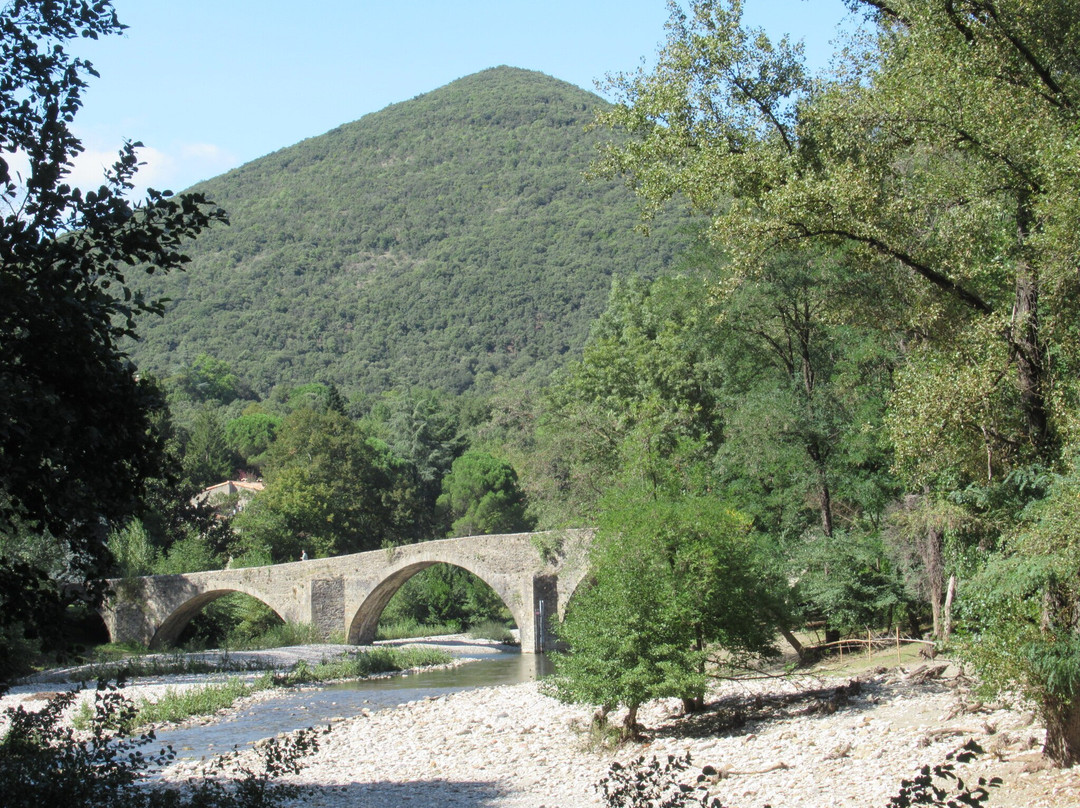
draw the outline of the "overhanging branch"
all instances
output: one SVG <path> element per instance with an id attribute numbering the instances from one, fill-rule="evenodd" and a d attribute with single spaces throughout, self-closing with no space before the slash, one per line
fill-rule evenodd
<path id="1" fill-rule="evenodd" d="M 801 223 L 787 223 L 801 233 L 802 237 L 809 238 L 830 236 L 842 238 L 866 245 L 883 255 L 893 258 L 967 306 L 983 314 L 993 313 L 993 307 L 979 296 L 959 285 L 951 279 L 902 251 L 893 248 L 876 238 L 840 229 L 824 229 L 812 230 Z"/>

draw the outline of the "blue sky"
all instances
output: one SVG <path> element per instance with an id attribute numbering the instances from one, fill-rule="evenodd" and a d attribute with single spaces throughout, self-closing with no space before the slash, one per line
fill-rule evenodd
<path id="1" fill-rule="evenodd" d="M 145 143 L 141 184 L 177 190 L 395 103 L 423 94 L 478 70 L 503 64 L 537 70 L 593 91 L 606 74 L 631 70 L 652 59 L 663 40 L 668 11 L 664 0 L 501 0 L 379 0 L 316 0 L 307 4 L 277 0 L 182 0 L 113 0 L 121 21 L 130 27 L 124 36 L 77 46 L 102 74 L 92 82 L 75 126 L 87 149 L 73 178 L 80 184 L 95 184 L 125 137 Z M 847 15 L 842 0 L 745 0 L 745 20 L 775 35 L 786 33 L 805 42 L 809 62 L 820 67 L 827 63 L 838 24 Z"/>

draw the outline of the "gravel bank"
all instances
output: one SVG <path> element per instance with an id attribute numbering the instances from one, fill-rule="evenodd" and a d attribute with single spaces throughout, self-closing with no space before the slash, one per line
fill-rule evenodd
<path id="1" fill-rule="evenodd" d="M 922 765 L 943 762 L 946 755 L 972 737 L 989 751 L 982 759 L 958 768 L 965 779 L 1000 776 L 1005 784 L 993 794 L 989 805 L 1031 808 L 1075 808 L 1080 805 L 1080 773 L 1039 768 L 1043 732 L 1028 710 L 976 703 L 963 680 L 952 677 L 919 682 L 898 670 L 871 675 L 854 693 L 834 699 L 797 697 L 798 693 L 836 686 L 844 681 L 808 678 L 724 685 L 712 698 L 722 706 L 692 719 L 678 719 L 678 701 L 657 702 L 641 712 L 650 740 L 612 753 L 588 750 L 586 740 L 590 711 L 561 704 L 539 693 L 536 683 L 483 689 L 408 704 L 395 710 L 356 715 L 334 725 L 297 781 L 314 788 L 313 806 L 477 806 L 507 808 L 572 808 L 602 805 L 595 786 L 612 761 L 690 752 L 696 766 L 711 765 L 724 774 L 711 788 L 731 808 L 883 807 L 905 777 L 914 776 Z M 199 763 L 173 767 L 168 776 L 180 779 L 197 773 Z"/>
<path id="2" fill-rule="evenodd" d="M 253 651 L 230 651 L 214 650 L 184 654 L 168 653 L 147 655 L 140 659 L 146 663 L 174 663 L 180 660 L 245 667 L 247 670 L 224 670 L 213 673 L 189 673 L 129 678 L 125 684 L 125 693 L 134 703 L 141 700 L 156 701 L 168 691 L 180 692 L 233 678 L 252 680 L 266 671 L 289 669 L 301 660 L 311 665 L 361 650 L 359 646 L 326 644 L 297 646 Z M 84 702 L 93 704 L 95 680 L 106 666 L 98 664 L 51 670 L 25 679 L 0 697 L 0 735 L 7 729 L 6 709 L 20 706 L 29 711 L 40 710 L 53 695 L 87 685 L 68 710 L 69 719 Z M 463 634 L 421 639 L 385 641 L 376 645 L 432 648 L 446 651 L 457 658 L 455 664 L 516 649 L 488 640 L 477 640 Z M 251 703 L 271 700 L 285 692 L 281 690 L 258 691 L 236 703 L 234 709 L 242 709 Z M 186 723 L 206 723 L 215 719 L 211 717 L 194 717 Z M 112 667 L 114 671 L 121 666 L 121 662 Z"/>
<path id="3" fill-rule="evenodd" d="M 613 761 L 690 752 L 695 768 L 710 764 L 724 775 L 711 788 L 729 808 L 860 808 L 885 805 L 903 779 L 914 776 L 922 765 L 941 763 L 948 753 L 974 737 L 989 753 L 958 770 L 969 783 L 980 776 L 1002 778 L 1005 784 L 994 792 L 988 805 L 1009 808 L 1080 808 L 1080 770 L 1043 769 L 1039 752 L 1044 732 L 1025 706 L 980 705 L 955 671 L 924 681 L 899 668 L 864 677 L 857 692 L 806 697 L 807 692 L 837 687 L 847 680 L 809 677 L 726 684 L 711 695 L 712 709 L 700 716 L 680 718 L 678 701 L 652 703 L 640 712 L 649 739 L 614 752 L 588 749 L 589 709 L 562 705 L 540 693 L 535 683 L 468 691 L 375 712 L 363 711 L 334 724 L 296 780 L 315 789 L 310 805 L 327 807 L 468 806 L 491 808 L 580 808 L 602 805 L 595 786 Z M 226 676 L 188 675 L 137 680 L 129 685 L 129 696 L 152 698 L 169 687 L 180 690 Z M 314 646 L 257 653 L 269 668 L 287 666 L 302 658 L 314 663 L 349 647 Z M 27 683 L 0 699 L 0 708 L 20 704 L 33 709 L 59 687 Z M 456 637 L 420 641 L 467 657 L 499 652 L 499 646 Z M 199 774 L 200 763 L 183 762 L 167 770 L 166 777 L 180 779 Z M 255 699 L 273 699 L 274 691 L 256 694 Z"/>

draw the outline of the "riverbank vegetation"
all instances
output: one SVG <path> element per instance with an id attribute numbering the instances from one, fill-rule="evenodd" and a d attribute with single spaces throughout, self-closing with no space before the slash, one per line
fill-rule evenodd
<path id="1" fill-rule="evenodd" d="M 152 733 L 135 736 L 130 728 L 136 707 L 115 687 L 102 683 L 97 690 L 86 733 L 78 735 L 60 719 L 77 694 L 73 692 L 56 695 L 43 710 L 33 713 L 18 708 L 11 716 L 11 724 L 0 743 L 0 785 L 6 806 L 17 808 L 45 805 L 85 806 L 90 808 L 120 805 L 150 808 L 269 808 L 291 803 L 307 794 L 303 788 L 280 781 L 283 776 L 301 770 L 303 758 L 318 749 L 318 733 L 308 728 L 281 738 L 271 738 L 259 747 L 257 766 L 244 766 L 236 775 L 204 778 L 182 789 L 145 783 L 146 773 L 169 764 L 174 757 L 171 747 L 154 751 L 155 738 Z M 225 772 L 235 753 L 218 758 L 219 771 Z"/>
<path id="2" fill-rule="evenodd" d="M 669 273 L 617 277 L 580 353 L 555 348 L 544 373 L 513 375 L 501 357 L 483 385 L 456 385 L 439 369 L 428 388 L 402 383 L 349 387 L 339 372 L 273 385 L 237 370 L 228 356 L 195 355 L 138 384 L 167 404 L 137 423 L 155 444 L 128 497 L 94 523 L 110 530 L 94 551 L 117 577 L 296 561 L 467 533 L 598 526 L 591 576 L 569 606 L 556 693 L 607 708 L 673 694 L 694 710 L 708 677 L 769 656 L 779 635 L 809 658 L 795 631 L 809 628 L 826 641 L 877 631 L 923 637 L 963 654 L 987 688 L 1018 688 L 1036 704 L 1048 728 L 1046 752 L 1058 764 L 1080 761 L 1080 546 L 1073 531 L 1078 490 L 1080 178 L 1075 154 L 1080 92 L 1079 3 L 851 0 L 857 23 L 830 73 L 809 75 L 796 45 L 744 29 L 738 0 L 703 0 L 675 8 L 655 67 L 612 79 L 615 106 L 602 108 L 595 131 L 611 137 L 592 170 L 607 183 L 625 179 L 651 218 L 666 208 L 688 209 L 698 226 Z M 51 580 L 74 580 L 90 570 L 56 547 L 82 551 L 92 539 L 63 520 L 53 481 L 28 489 L 5 474 L 5 510 L 4 557 L 23 601 L 3 610 L 6 660 L 29 659 L 31 646 L 71 647 L 45 631 L 60 602 Z M 464 627 L 507 616 L 495 593 L 461 570 L 434 566 L 409 581 L 387 608 L 387 619 Z M 231 597 L 204 612 L 216 632 L 267 630 L 268 611 Z M 208 485 L 240 474 L 265 485 L 257 494 L 204 503 L 195 496 Z"/>
<path id="3" fill-rule="evenodd" d="M 181 689 L 169 689 L 156 699 L 139 699 L 125 715 L 122 729 L 129 733 L 155 724 L 180 722 L 197 716 L 211 716 L 231 707 L 239 699 L 259 692 L 276 688 L 362 678 L 418 668 L 450 664 L 454 657 L 438 649 L 379 647 L 345 654 L 313 664 L 300 661 L 286 670 L 265 671 L 251 681 L 232 676 L 223 682 Z M 257 664 L 226 659 L 213 663 L 185 659 L 181 656 L 173 660 L 156 660 L 154 665 L 147 667 L 125 665 L 119 669 L 102 669 L 99 680 L 149 675 L 158 676 L 180 673 L 201 673 L 234 670 L 263 670 Z M 75 729 L 90 729 L 95 719 L 95 708 L 85 701 L 73 718 Z M 80 672 L 85 676 L 93 674 L 93 670 Z"/>

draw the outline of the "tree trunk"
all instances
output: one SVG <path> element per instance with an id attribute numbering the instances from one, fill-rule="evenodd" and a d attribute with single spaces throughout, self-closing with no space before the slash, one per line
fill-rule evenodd
<path id="1" fill-rule="evenodd" d="M 937 592 L 932 590 L 930 598 L 932 615 L 932 636 L 939 641 L 942 637 L 942 629 L 940 587 Z"/>
<path id="2" fill-rule="evenodd" d="M 809 443 L 807 447 L 807 452 L 815 466 L 819 482 L 818 487 L 818 497 L 821 521 L 823 532 L 826 537 L 833 537 L 833 519 L 831 505 L 831 494 L 829 486 L 824 454 L 815 443 Z"/>
<path id="3" fill-rule="evenodd" d="M 794 635 L 791 631 L 784 626 L 780 626 L 779 632 L 795 651 L 801 663 L 805 658 L 805 650 L 802 644 Z"/>
<path id="4" fill-rule="evenodd" d="M 1080 763 L 1080 698 L 1075 698 L 1069 703 L 1049 695 L 1043 701 L 1041 710 L 1046 728 L 1046 738 L 1043 751 L 1056 765 L 1064 767 Z"/>
<path id="5" fill-rule="evenodd" d="M 957 582 L 956 575 L 950 575 L 945 599 L 943 617 L 943 631 L 942 638 L 943 642 L 948 643 L 951 634 L 952 622 L 952 605 L 955 597 Z"/>
<path id="6" fill-rule="evenodd" d="M 635 740 L 640 737 L 639 727 L 636 719 L 639 706 L 638 704 L 628 705 L 628 711 L 624 721 L 624 734 L 628 739 Z"/>
<path id="7" fill-rule="evenodd" d="M 831 495 L 825 471 L 819 468 L 820 486 L 820 506 L 822 526 L 824 532 L 827 537 L 832 537 L 833 533 L 833 523 L 831 505 Z"/>
<path id="8" fill-rule="evenodd" d="M 684 715 L 688 715 L 698 713 L 704 711 L 704 696 L 700 696 L 685 697 L 681 698 Z"/>
<path id="9" fill-rule="evenodd" d="M 926 582 L 933 618 L 933 636 L 938 639 L 942 639 L 942 622 L 941 617 L 943 594 L 943 531 L 936 526 L 928 526 L 924 535 L 919 543 L 919 551 L 924 567 L 926 578 Z"/>
<path id="10" fill-rule="evenodd" d="M 1013 320 L 1009 335 L 1017 367 L 1021 405 L 1028 439 L 1042 453 L 1050 442 L 1044 385 L 1045 368 L 1039 336 L 1038 281 L 1036 271 L 1029 261 L 1025 245 L 1032 222 L 1030 203 L 1025 194 L 1018 203 L 1017 223 L 1018 231 L 1017 238 L 1022 252 L 1017 264 Z"/>
<path id="11" fill-rule="evenodd" d="M 1080 761 L 1080 693 L 1075 686 L 1069 687 L 1070 692 L 1064 697 L 1047 691 L 1051 689 L 1044 673 L 1041 683 L 1045 695 L 1039 701 L 1046 729 L 1046 737 L 1043 752 L 1058 766 L 1070 766 Z M 1053 642 L 1062 633 L 1080 634 L 1080 604 L 1070 598 L 1066 588 L 1052 574 L 1047 582 L 1043 597 L 1041 628 L 1046 642 Z"/>

